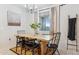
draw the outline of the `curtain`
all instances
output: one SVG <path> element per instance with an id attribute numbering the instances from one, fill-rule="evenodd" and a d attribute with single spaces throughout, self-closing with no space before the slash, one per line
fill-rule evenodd
<path id="1" fill-rule="evenodd" d="M 50 30 L 50 34 L 52 34 L 56 32 L 57 32 L 57 8 L 56 7 L 52 7 L 51 10 L 51 25 Z"/>

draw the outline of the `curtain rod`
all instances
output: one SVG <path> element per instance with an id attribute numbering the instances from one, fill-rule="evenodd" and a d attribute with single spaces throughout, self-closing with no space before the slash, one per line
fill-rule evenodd
<path id="1" fill-rule="evenodd" d="M 62 4 L 59 6 L 63 6 L 68 4 Z"/>
<path id="2" fill-rule="evenodd" d="M 39 11 L 47 10 L 51 8 L 45 8 L 40 10 Z"/>
<path id="3" fill-rule="evenodd" d="M 51 8 L 45 8 L 38 11 L 41 11 L 46 10 Z M 63 5 L 59 5 L 59 6 L 68 5 L 66 4 L 61 4 Z"/>
<path id="4" fill-rule="evenodd" d="M 46 10 L 51 8 L 45 8 L 38 11 L 41 11 Z M 61 6 L 68 5 L 66 4 L 60 4 L 62 5 L 58 5 Z"/>

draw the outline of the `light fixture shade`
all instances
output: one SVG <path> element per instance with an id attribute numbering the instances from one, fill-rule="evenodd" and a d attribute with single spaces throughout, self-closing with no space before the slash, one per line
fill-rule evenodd
<path id="1" fill-rule="evenodd" d="M 33 13 L 36 11 L 37 11 L 37 6 L 34 4 L 26 4 L 25 7 L 27 11 L 28 12 L 32 14 Z"/>

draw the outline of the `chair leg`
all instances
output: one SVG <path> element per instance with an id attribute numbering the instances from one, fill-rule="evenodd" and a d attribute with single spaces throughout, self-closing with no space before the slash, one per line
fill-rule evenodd
<path id="1" fill-rule="evenodd" d="M 25 49 L 25 56 L 26 54 L 26 47 Z"/>
<path id="2" fill-rule="evenodd" d="M 47 47 L 45 55 L 46 53 L 47 55 L 48 49 Z"/>
<path id="3" fill-rule="evenodd" d="M 54 49 L 52 55 L 55 54 L 56 49 Z"/>
<path id="4" fill-rule="evenodd" d="M 16 45 L 16 53 L 17 51 L 17 43 Z"/>
<path id="5" fill-rule="evenodd" d="M 21 47 L 21 55 L 22 53 L 23 47 Z"/>
<path id="6" fill-rule="evenodd" d="M 57 50 L 57 51 L 60 56 L 59 50 L 58 52 L 58 48 Z"/>
<path id="7" fill-rule="evenodd" d="M 32 49 L 32 55 L 34 55 L 34 49 Z"/>
<path id="8" fill-rule="evenodd" d="M 25 56 L 26 54 L 29 49 L 25 48 Z"/>

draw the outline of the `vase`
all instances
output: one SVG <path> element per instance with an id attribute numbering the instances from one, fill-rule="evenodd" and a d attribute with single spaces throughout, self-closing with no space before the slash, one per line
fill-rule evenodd
<path id="1" fill-rule="evenodd" d="M 34 30 L 35 33 L 33 34 L 38 35 L 39 34 L 37 30 Z"/>

